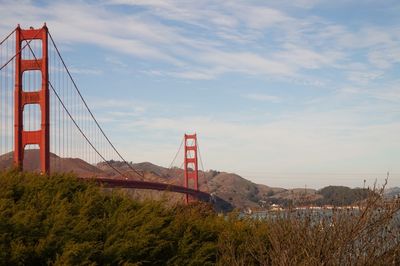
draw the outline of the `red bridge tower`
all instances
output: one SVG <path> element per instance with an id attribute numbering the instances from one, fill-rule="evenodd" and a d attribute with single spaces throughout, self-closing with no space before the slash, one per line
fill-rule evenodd
<path id="1" fill-rule="evenodd" d="M 14 97 L 15 105 L 14 116 L 15 122 L 14 126 L 15 130 L 14 149 L 14 162 L 16 166 L 22 169 L 25 146 L 32 144 L 38 144 L 40 149 L 40 166 L 42 173 L 48 173 L 50 168 L 49 131 L 49 94 L 48 71 L 48 30 L 45 24 L 41 29 L 22 29 L 18 26 L 16 29 L 16 48 L 15 83 L 15 93 Z M 39 104 L 41 112 L 41 129 L 34 131 L 25 131 L 24 128 L 23 114 L 25 105 L 31 104 Z M 23 41 L 28 42 L 32 40 L 41 40 L 42 48 L 42 58 L 23 59 L 21 50 Z M 34 71 L 37 70 L 41 72 L 41 86 L 40 90 L 34 91 L 24 91 L 23 84 L 23 73 L 26 71 Z"/>
<path id="2" fill-rule="evenodd" d="M 185 187 L 188 188 L 190 187 L 191 180 L 193 181 L 192 184 L 194 190 L 199 190 L 198 183 L 198 167 L 197 138 L 196 134 L 188 135 L 190 134 L 185 134 L 184 137 L 184 169 Z M 186 194 L 186 203 L 190 202 L 189 201 L 189 196 L 190 195 Z"/>

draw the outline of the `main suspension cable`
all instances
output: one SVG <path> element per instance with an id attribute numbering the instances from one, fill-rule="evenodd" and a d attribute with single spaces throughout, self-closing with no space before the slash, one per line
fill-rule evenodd
<path id="1" fill-rule="evenodd" d="M 6 36 L 0 43 L 1 46 L 14 32 L 15 32 L 17 28 L 16 28 L 12 31 L 11 32 L 11 33 Z"/>
<path id="2" fill-rule="evenodd" d="M 127 178 L 124 174 L 112 165 L 104 157 L 96 148 L 89 139 L 79 126 L 65 105 L 59 95 L 56 91 L 49 79 L 48 83 L 57 98 L 68 115 L 75 125 L 82 135 L 93 149 L 107 164 L 109 166 L 118 173 L 124 177 Z M 40 65 L 36 56 L 33 50 L 28 42 L 27 43 L 27 44 L 34 58 L 37 65 L 40 66 Z M 42 78 L 44 78 L 44 73 L 42 73 Z"/>
<path id="3" fill-rule="evenodd" d="M 207 180 L 205 171 L 203 163 L 201 154 L 200 150 L 200 146 L 198 140 L 199 139 L 196 139 L 197 143 L 197 147 L 199 155 L 200 163 L 202 168 L 203 176 L 205 182 L 206 188 L 207 186 L 208 191 L 210 191 L 210 189 L 208 185 L 208 181 Z"/>
<path id="4" fill-rule="evenodd" d="M 133 171 L 137 174 L 142 177 L 144 177 L 144 175 L 132 167 L 123 157 L 118 151 L 109 139 L 99 124 L 97 120 L 94 116 L 91 110 L 88 106 L 74 80 L 63 58 L 62 57 L 60 52 L 50 32 L 48 32 L 49 36 L 58 55 L 64 67 L 81 99 L 84 104 L 90 115 L 101 132 L 102 134 L 105 138 L 112 148 L 123 162 Z"/>
<path id="5" fill-rule="evenodd" d="M 182 138 L 182 140 L 178 150 L 173 159 L 169 167 L 169 169 L 171 169 L 173 164 L 175 161 L 182 147 L 184 140 L 184 138 Z"/>
<path id="6" fill-rule="evenodd" d="M 30 42 L 34 40 L 38 35 L 40 32 L 39 30 L 33 37 L 33 38 L 26 42 L 26 44 L 16 53 L 15 53 L 13 57 L 8 60 L 1 68 L 0 66 L 0 71 L 4 68 L 12 61 L 28 46 L 30 47 Z M 8 39 L 8 37 L 12 35 L 11 33 L 6 39 Z M 14 31 L 12 33 L 16 31 L 16 29 L 14 29 Z"/>

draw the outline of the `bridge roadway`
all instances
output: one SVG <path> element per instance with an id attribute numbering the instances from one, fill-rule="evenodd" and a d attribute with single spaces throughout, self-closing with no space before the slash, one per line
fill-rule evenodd
<path id="1" fill-rule="evenodd" d="M 199 191 L 181 186 L 174 185 L 162 183 L 144 181 L 121 179 L 116 179 L 101 177 L 91 178 L 79 178 L 86 180 L 93 180 L 101 185 L 105 187 L 112 188 L 126 188 L 147 189 L 152 190 L 167 191 L 185 194 L 188 194 L 199 200 L 206 202 L 210 202 L 211 198 L 210 194 L 205 192 Z"/>

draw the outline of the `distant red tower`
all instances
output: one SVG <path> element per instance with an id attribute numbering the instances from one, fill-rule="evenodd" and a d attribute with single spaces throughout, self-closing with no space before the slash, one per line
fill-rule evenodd
<path id="1" fill-rule="evenodd" d="M 40 168 L 43 173 L 48 173 L 50 168 L 49 131 L 49 102 L 48 67 L 48 30 L 45 24 L 41 29 L 22 29 L 18 26 L 16 29 L 16 49 L 17 55 L 15 59 L 15 89 L 14 93 L 15 113 L 14 119 L 15 119 L 14 160 L 14 164 L 22 170 L 25 146 L 32 144 L 38 144 L 40 149 Z M 41 129 L 34 131 L 25 131 L 23 125 L 24 123 L 23 118 L 24 106 L 30 104 L 39 104 L 41 112 Z M 33 59 L 23 59 L 21 50 L 23 41 L 29 42 L 31 40 L 41 40 L 42 44 L 42 58 Z M 23 73 L 26 71 L 34 71 L 39 70 L 42 78 L 40 90 L 34 91 L 24 91 L 23 86 Z M 29 50 L 29 47 L 24 48 Z"/>
<path id="2" fill-rule="evenodd" d="M 192 188 L 195 190 L 199 190 L 198 185 L 198 161 L 197 146 L 198 148 L 197 142 L 197 138 L 196 134 L 188 135 L 190 134 L 185 134 L 184 137 L 184 171 L 185 183 L 185 187 L 188 188 L 190 187 L 191 179 L 193 182 L 191 189 Z M 190 195 L 186 194 L 186 203 L 190 202 L 189 201 L 189 196 Z"/>

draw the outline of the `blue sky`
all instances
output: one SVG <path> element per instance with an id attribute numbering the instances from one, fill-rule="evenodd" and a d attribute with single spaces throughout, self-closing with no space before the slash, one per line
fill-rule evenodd
<path id="1" fill-rule="evenodd" d="M 319 187 L 330 185 L 362 186 L 364 178 L 371 186 L 376 178 L 382 183 L 387 171 L 391 172 L 390 186 L 400 185 L 400 35 L 400 3 L 396 1 L 321 1 L 311 0 L 289 1 L 151 1 L 139 0 L 77 1 L 0 1 L 0 33 L 2 37 L 19 23 L 24 27 L 40 27 L 45 20 L 85 97 L 106 130 L 127 159 L 137 162 L 148 161 L 165 166 L 169 165 L 185 132 L 198 132 L 205 168 L 235 172 L 255 182 L 273 186 L 294 187 Z"/>

